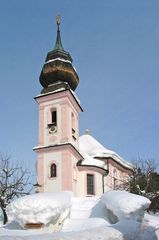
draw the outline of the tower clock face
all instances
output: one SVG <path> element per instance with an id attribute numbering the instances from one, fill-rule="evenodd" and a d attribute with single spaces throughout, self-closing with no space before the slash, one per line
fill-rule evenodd
<path id="1" fill-rule="evenodd" d="M 57 127 L 54 125 L 53 125 L 49 127 L 49 133 L 52 134 L 56 132 L 57 131 Z"/>

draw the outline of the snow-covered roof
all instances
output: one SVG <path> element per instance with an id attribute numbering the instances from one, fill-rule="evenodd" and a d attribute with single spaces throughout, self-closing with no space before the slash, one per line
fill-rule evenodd
<path id="1" fill-rule="evenodd" d="M 97 160 L 93 158 L 105 158 L 110 157 L 114 159 L 117 162 L 123 166 L 127 168 L 132 169 L 133 167 L 134 166 L 130 163 L 126 161 L 115 152 L 106 148 L 95 139 L 89 134 L 85 134 L 81 136 L 80 135 L 79 142 L 80 150 L 81 154 L 87 156 L 88 159 L 88 156 L 91 157 L 90 159 L 89 157 L 89 162 L 90 162 L 92 158 L 92 166 L 93 165 L 93 161 Z"/>
<path id="2" fill-rule="evenodd" d="M 97 167 L 104 168 L 105 170 L 106 167 L 104 162 L 100 160 L 96 159 L 95 159 L 92 157 L 85 153 L 84 153 L 81 155 L 85 158 L 84 159 L 81 163 L 81 165 L 96 166 Z"/>

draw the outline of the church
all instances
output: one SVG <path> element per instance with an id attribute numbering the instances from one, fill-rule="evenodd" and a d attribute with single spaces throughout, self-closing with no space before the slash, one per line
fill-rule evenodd
<path id="1" fill-rule="evenodd" d="M 35 97 L 35 101 L 37 102 L 39 111 L 39 130 L 38 145 L 33 149 L 37 154 L 37 166 L 38 188 L 38 192 L 47 192 L 72 191 L 76 197 L 93 196 L 99 196 L 106 191 L 114 189 L 122 189 L 125 182 L 132 173 L 133 171 L 133 165 L 126 161 L 116 153 L 106 148 L 101 144 L 90 134 L 89 130 L 86 130 L 85 134 L 79 137 L 79 115 L 83 110 L 77 97 L 75 91 L 79 83 L 79 77 L 72 63 L 73 61 L 71 56 L 63 47 L 60 34 L 60 19 L 58 16 L 56 20 L 57 26 L 57 35 L 54 49 L 47 53 L 46 59 L 41 72 L 39 80 L 42 87 L 41 93 Z"/>

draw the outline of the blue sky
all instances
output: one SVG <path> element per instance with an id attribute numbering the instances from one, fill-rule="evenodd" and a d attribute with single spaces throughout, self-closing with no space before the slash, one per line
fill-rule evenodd
<path id="1" fill-rule="evenodd" d="M 159 160 L 159 46 L 159 0 L 140 0 L 119 0 L 89 0 L 85 1 L 69 0 L 29 0 L 25 1 L 17 0 L 0 0 L 0 76 L 1 80 L 0 109 L 1 114 L 0 123 L 0 152 L 11 154 L 13 158 L 23 162 L 27 168 L 35 168 L 36 156 L 32 148 L 37 145 L 38 131 L 38 109 L 33 97 L 40 93 L 41 87 L 39 81 L 39 77 L 46 55 L 54 46 L 56 35 L 55 16 L 61 14 L 61 30 L 62 42 L 65 50 L 70 52 L 80 79 L 80 83 L 76 92 L 84 110 L 80 117 L 80 129 L 81 135 L 88 127 L 91 131 L 92 135 L 106 147 L 114 150 L 124 158 L 130 161 L 138 157 L 145 158 L 155 158 Z"/>

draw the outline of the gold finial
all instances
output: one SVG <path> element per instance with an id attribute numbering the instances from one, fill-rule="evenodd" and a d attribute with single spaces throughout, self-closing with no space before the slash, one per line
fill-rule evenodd
<path id="1" fill-rule="evenodd" d="M 57 15 L 56 18 L 56 22 L 59 27 L 60 24 L 60 15 Z"/>

